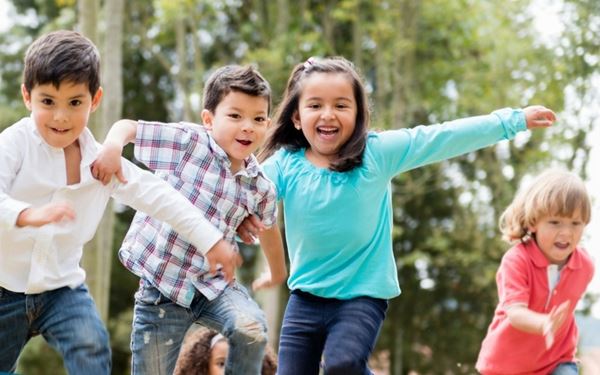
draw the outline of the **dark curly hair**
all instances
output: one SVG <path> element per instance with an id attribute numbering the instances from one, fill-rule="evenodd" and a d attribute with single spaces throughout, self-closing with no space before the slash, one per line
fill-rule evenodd
<path id="1" fill-rule="evenodd" d="M 213 330 L 205 328 L 200 328 L 186 336 L 180 352 L 173 375 L 208 375 L 211 350 L 211 340 L 219 333 Z M 277 368 L 277 358 L 275 353 L 271 347 L 267 345 L 261 371 L 261 375 L 275 375 Z"/>

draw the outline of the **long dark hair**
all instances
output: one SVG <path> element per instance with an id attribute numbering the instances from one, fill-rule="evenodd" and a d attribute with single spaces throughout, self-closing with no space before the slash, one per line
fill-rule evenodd
<path id="1" fill-rule="evenodd" d="M 296 129 L 292 120 L 294 114 L 298 109 L 299 101 L 302 91 L 302 81 L 314 73 L 338 73 L 345 74 L 351 82 L 357 106 L 357 113 L 354 131 L 349 139 L 340 149 L 336 161 L 332 162 L 329 168 L 334 171 L 345 172 L 361 165 L 366 142 L 369 120 L 368 102 L 363 82 L 360 76 L 352 63 L 343 57 L 334 57 L 321 59 L 311 58 L 305 62 L 295 66 L 288 80 L 283 98 L 274 117 L 274 126 L 259 157 L 261 161 L 266 159 L 281 147 L 294 151 L 311 146 L 301 131 Z"/>

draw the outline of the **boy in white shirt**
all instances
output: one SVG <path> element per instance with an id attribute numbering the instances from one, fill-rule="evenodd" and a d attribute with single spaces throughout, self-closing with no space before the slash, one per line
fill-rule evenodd
<path id="1" fill-rule="evenodd" d="M 223 240 L 222 233 L 206 220 L 202 212 L 162 180 L 123 159 L 123 172 L 129 183 L 121 185 L 116 179 L 105 186 L 92 177 L 90 167 L 96 156 L 99 146 L 86 126 L 90 115 L 99 105 L 102 95 L 99 73 L 99 55 L 95 46 L 86 38 L 75 32 L 57 31 L 42 36 L 31 45 L 26 54 L 22 90 L 23 101 L 32 114 L 0 133 L 0 343 L 0 372 L 15 370 L 18 356 L 29 339 L 39 333 L 62 355 L 67 371 L 72 374 L 110 374 L 111 362 L 108 335 L 85 284 L 85 272 L 80 266 L 83 245 L 92 238 L 110 197 L 168 223 L 204 253 L 214 271 L 219 263 L 228 281 L 232 280 L 239 257 L 230 244 Z"/>

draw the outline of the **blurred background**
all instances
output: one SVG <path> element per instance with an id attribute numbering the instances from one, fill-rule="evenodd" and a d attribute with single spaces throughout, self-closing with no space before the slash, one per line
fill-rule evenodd
<path id="1" fill-rule="evenodd" d="M 256 65 L 272 85 L 276 106 L 293 66 L 311 56 L 343 55 L 354 62 L 367 82 L 373 118 L 372 127 L 382 129 L 409 127 L 487 113 L 499 108 L 542 104 L 556 111 L 560 119 L 552 130 L 522 133 L 513 141 L 400 175 L 393 182 L 394 220 L 394 250 L 403 294 L 392 301 L 371 363 L 378 374 L 473 374 L 476 357 L 497 301 L 494 275 L 507 245 L 501 241 L 497 228 L 497 217 L 513 196 L 521 179 L 549 166 L 563 166 L 581 175 L 589 184 L 596 216 L 589 226 L 583 243 L 597 259 L 600 244 L 598 212 L 600 147 L 600 1 L 596 0 L 275 0 L 130 0 L 0 0 L 0 130 L 27 115 L 19 94 L 24 50 L 39 34 L 57 29 L 77 29 L 93 40 L 102 53 L 104 100 L 89 126 L 101 142 L 111 124 L 119 118 L 199 122 L 204 79 L 218 66 L 231 63 Z M 119 263 L 116 253 L 134 212 L 116 204 L 106 214 L 95 239 L 87 246 L 84 262 L 90 288 L 110 331 L 114 356 L 113 374 L 129 374 L 129 338 L 134 294 L 138 280 Z M 583 374 L 600 374 L 599 356 L 600 309 L 595 307 L 600 285 L 598 276 L 579 307 L 581 332 L 580 353 L 585 362 Z M 39 338 L 31 341 L 20 358 L 19 374 L 63 374 L 61 359 Z M 271 341 L 276 348 L 280 321 L 289 292 L 285 286 L 255 295 L 268 315 Z M 248 285 L 265 265 L 258 247 L 241 247 L 245 262 L 238 275 Z"/>

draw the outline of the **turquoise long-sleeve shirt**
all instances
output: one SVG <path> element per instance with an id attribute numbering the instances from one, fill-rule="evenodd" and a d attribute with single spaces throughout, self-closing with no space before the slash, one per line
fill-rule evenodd
<path id="1" fill-rule="evenodd" d="M 305 158 L 305 149 L 293 152 L 281 148 L 263 163 L 264 171 L 277 187 L 278 199 L 282 199 L 290 266 L 289 288 L 301 290 L 325 298 L 349 299 L 362 296 L 387 299 L 401 294 L 392 247 L 392 223 L 391 179 L 402 172 L 467 153 L 513 137 L 520 131 L 526 130 L 525 116 L 521 110 L 507 109 L 497 110 L 489 115 L 473 117 L 432 125 L 374 133 L 369 133 L 362 165 L 348 172 L 338 172 L 316 167 Z"/>

